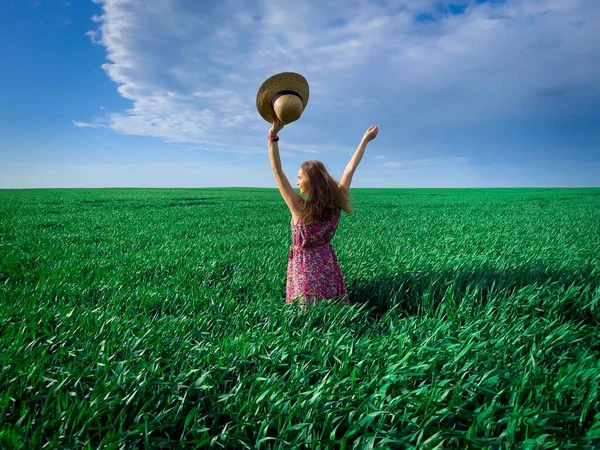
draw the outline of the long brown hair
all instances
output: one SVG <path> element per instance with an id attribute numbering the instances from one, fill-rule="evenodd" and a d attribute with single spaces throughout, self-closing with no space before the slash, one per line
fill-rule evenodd
<path id="1" fill-rule="evenodd" d="M 307 200 L 305 201 L 301 217 L 306 226 L 316 222 L 324 222 L 339 214 L 342 209 L 349 213 L 351 211 L 349 195 L 348 191 L 339 185 L 335 179 L 331 176 L 324 165 L 320 161 L 310 160 L 303 163 L 300 167 L 309 181 L 309 195 Z"/>

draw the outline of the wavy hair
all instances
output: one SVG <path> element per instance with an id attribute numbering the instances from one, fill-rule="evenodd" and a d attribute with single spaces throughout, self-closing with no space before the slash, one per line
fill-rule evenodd
<path id="1" fill-rule="evenodd" d="M 320 161 L 310 160 L 303 163 L 300 167 L 309 181 L 309 194 L 302 211 L 302 220 L 307 225 L 317 222 L 324 222 L 339 214 L 342 209 L 348 213 L 351 213 L 349 194 L 345 188 L 340 186 L 336 180 L 331 176 L 324 165 Z"/>

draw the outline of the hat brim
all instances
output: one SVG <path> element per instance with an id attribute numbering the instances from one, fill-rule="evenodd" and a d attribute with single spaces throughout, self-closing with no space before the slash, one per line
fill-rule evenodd
<path id="1" fill-rule="evenodd" d="M 302 112 L 305 109 L 309 98 L 309 88 L 307 80 L 300 74 L 292 72 L 284 72 L 272 76 L 262 83 L 257 93 L 256 102 L 257 109 L 260 115 L 268 122 L 272 124 L 276 121 L 277 117 L 273 108 L 272 102 L 275 95 L 283 91 L 291 91 L 297 93 L 302 102 Z"/>

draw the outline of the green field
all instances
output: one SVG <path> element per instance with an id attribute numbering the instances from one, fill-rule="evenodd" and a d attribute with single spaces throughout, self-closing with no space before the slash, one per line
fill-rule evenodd
<path id="1" fill-rule="evenodd" d="M 289 212 L 276 189 L 164 189 L 0 190 L 0 448 L 383 448 L 600 449 L 600 188 L 584 189 L 352 189 L 353 215 L 343 215 L 334 243 L 353 305 L 337 309 L 322 302 L 307 312 L 285 303 L 286 266 L 291 238 Z"/>

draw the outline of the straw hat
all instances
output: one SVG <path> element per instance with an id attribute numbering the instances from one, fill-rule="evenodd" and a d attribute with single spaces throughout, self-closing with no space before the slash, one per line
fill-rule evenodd
<path id="1" fill-rule="evenodd" d="M 265 120 L 271 124 L 275 122 L 276 117 L 285 124 L 287 124 L 299 119 L 307 104 L 309 97 L 309 88 L 307 80 L 300 74 L 292 72 L 284 72 L 272 76 L 262 83 L 257 93 L 256 104 L 259 113 Z"/>

